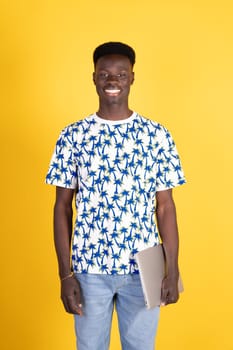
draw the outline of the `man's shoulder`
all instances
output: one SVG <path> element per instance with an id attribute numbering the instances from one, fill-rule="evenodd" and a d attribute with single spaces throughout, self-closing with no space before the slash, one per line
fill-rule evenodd
<path id="1" fill-rule="evenodd" d="M 67 125 L 63 128 L 62 132 L 63 134 L 67 134 L 67 136 L 71 133 L 80 133 L 85 132 L 86 129 L 91 125 L 95 123 L 94 118 L 93 119 L 94 114 L 91 114 L 81 119 Z"/>
<path id="2" fill-rule="evenodd" d="M 137 113 L 138 119 L 138 121 L 142 123 L 142 125 L 147 127 L 151 130 L 155 130 L 157 132 L 161 131 L 162 133 L 166 132 L 164 133 L 168 132 L 168 131 L 165 126 L 161 124 L 161 123 L 146 116 L 145 116 L 138 114 Z"/>

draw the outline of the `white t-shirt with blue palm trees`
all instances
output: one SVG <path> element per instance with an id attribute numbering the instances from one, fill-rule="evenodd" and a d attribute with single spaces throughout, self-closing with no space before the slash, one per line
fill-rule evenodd
<path id="1" fill-rule="evenodd" d="M 134 112 L 129 118 L 119 121 L 105 120 L 93 114 L 84 119 L 70 125 L 61 132 L 54 151 L 46 179 L 48 184 L 76 190 L 76 205 L 77 211 L 73 237 L 72 252 L 72 261 L 74 272 L 86 273 L 121 274 L 138 273 L 138 269 L 134 259 L 134 253 L 159 243 L 159 237 L 155 218 L 156 196 L 157 191 L 165 190 L 186 183 L 175 144 L 168 130 L 158 123 L 145 118 Z"/>

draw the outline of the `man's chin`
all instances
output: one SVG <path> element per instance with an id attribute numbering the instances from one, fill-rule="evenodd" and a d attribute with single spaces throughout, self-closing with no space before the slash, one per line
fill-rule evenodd
<path id="1" fill-rule="evenodd" d="M 118 96 L 107 96 L 106 98 L 106 95 L 104 99 L 101 99 L 101 103 L 109 105 L 115 105 L 119 104 L 120 106 L 121 102 L 121 98 L 120 100 Z"/>

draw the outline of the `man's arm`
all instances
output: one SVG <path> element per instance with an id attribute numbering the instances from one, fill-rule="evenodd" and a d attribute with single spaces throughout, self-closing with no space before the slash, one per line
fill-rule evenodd
<path id="1" fill-rule="evenodd" d="M 162 239 L 165 253 L 167 270 L 166 276 L 163 281 L 162 285 L 161 298 L 161 305 L 165 305 L 177 302 L 178 298 L 179 298 L 178 285 L 179 270 L 178 267 L 178 254 L 179 242 L 178 233 L 175 204 L 172 197 L 172 190 L 170 189 L 168 190 L 160 191 L 156 193 L 156 199 L 157 203 L 156 210 L 156 215 L 159 232 Z"/>
<path id="2" fill-rule="evenodd" d="M 54 209 L 54 240 L 57 257 L 58 260 L 59 274 L 61 281 L 61 298 L 63 302 L 65 308 L 67 312 L 74 314 L 82 314 L 81 305 L 81 299 L 79 283 L 78 282 L 71 272 L 70 256 L 70 252 L 72 233 L 72 216 L 73 218 L 72 202 L 74 194 L 74 190 L 60 187 L 56 187 L 56 199 Z"/>

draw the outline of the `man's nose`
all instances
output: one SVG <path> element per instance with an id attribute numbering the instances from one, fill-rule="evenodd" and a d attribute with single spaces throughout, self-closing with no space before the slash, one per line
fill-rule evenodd
<path id="1" fill-rule="evenodd" d="M 107 81 L 118 81 L 119 80 L 119 76 L 115 74 L 108 74 L 107 79 Z"/>

